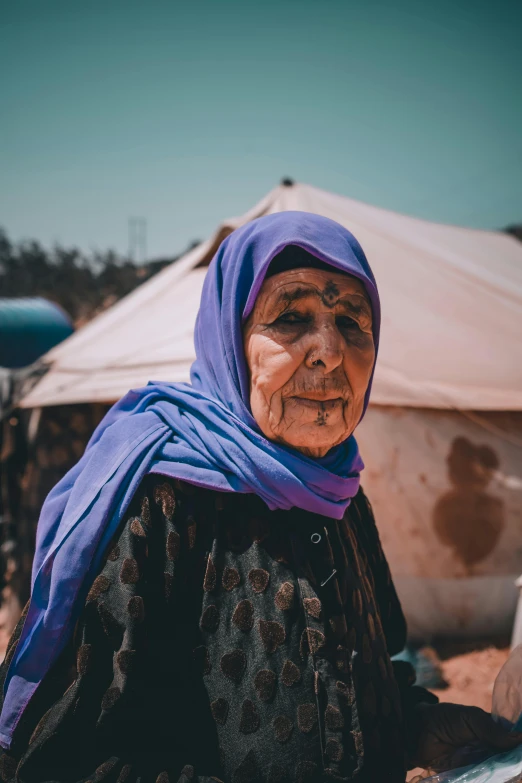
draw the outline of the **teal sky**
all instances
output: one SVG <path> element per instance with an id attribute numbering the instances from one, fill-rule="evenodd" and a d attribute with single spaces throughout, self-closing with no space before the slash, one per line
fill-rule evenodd
<path id="1" fill-rule="evenodd" d="M 0 222 L 14 239 L 30 237 L 90 249 L 112 247 L 126 253 L 129 216 L 147 217 L 149 257 L 180 252 L 193 238 L 204 238 L 222 219 L 245 211 L 285 176 L 381 206 L 438 221 L 490 228 L 522 220 L 522 3 L 517 0 L 312 0 L 196 0 L 2 0 L 0 23 Z"/>

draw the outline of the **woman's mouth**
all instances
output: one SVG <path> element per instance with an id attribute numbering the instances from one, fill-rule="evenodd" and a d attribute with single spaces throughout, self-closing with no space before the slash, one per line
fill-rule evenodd
<path id="1" fill-rule="evenodd" d="M 328 398 L 322 397 L 296 397 L 298 396 L 292 398 L 299 404 L 317 410 L 318 408 L 327 411 L 332 410 L 339 405 L 343 403 L 343 397 L 333 397 Z"/>

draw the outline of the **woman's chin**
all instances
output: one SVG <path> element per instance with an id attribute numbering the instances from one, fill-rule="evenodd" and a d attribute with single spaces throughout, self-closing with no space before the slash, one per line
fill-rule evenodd
<path id="1" fill-rule="evenodd" d="M 280 439 L 284 444 L 295 449 L 308 456 L 319 458 L 325 455 L 331 449 L 347 438 L 349 434 L 346 430 L 344 422 L 342 427 L 331 425 L 319 425 L 315 422 L 306 425 L 302 423 L 299 426 L 299 432 L 294 435 L 290 432 L 285 433 L 285 437 Z"/>

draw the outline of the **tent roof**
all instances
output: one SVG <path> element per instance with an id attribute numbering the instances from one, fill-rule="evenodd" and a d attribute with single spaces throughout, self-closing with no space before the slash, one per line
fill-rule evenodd
<path id="1" fill-rule="evenodd" d="M 221 240 L 234 229 L 261 215 L 287 210 L 300 210 L 326 215 L 347 227 L 360 240 L 376 276 L 382 300 L 383 319 L 381 345 L 371 402 L 380 405 L 487 410 L 522 410 L 522 243 L 501 233 L 436 224 L 387 211 L 302 184 L 282 185 L 275 189 L 245 215 L 224 222 L 213 236 L 89 323 L 46 355 L 50 370 L 22 402 L 25 407 L 92 401 L 115 401 L 129 389 L 144 385 L 150 380 L 187 381 L 194 356 L 193 329 L 206 267 Z"/>

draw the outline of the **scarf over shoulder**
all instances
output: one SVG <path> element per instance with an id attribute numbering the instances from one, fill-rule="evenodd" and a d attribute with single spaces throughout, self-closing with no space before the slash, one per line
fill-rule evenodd
<path id="1" fill-rule="evenodd" d="M 43 506 L 38 525 L 30 604 L 23 631 L 5 681 L 5 697 L 0 722 L 0 745 L 9 750 L 15 727 L 36 689 L 69 640 L 87 592 L 98 571 L 103 556 L 141 479 L 148 473 L 159 473 L 220 491 L 258 494 L 272 510 L 296 507 L 340 520 L 358 489 L 363 464 L 353 435 L 321 459 L 313 460 L 292 449 L 267 440 L 260 431 L 249 409 L 249 382 L 243 348 L 242 325 L 251 312 L 271 260 L 287 246 L 296 245 L 335 268 L 357 277 L 364 284 L 372 305 L 374 341 L 378 347 L 380 309 L 376 284 L 362 248 L 349 231 L 330 219 L 303 212 L 285 212 L 263 217 L 235 231 L 222 243 L 210 265 L 203 289 L 195 330 L 196 359 L 191 370 L 191 384 L 151 382 L 143 388 L 130 391 L 108 413 L 91 438 L 82 458 L 51 491 Z M 364 402 L 367 407 L 371 383 Z"/>

